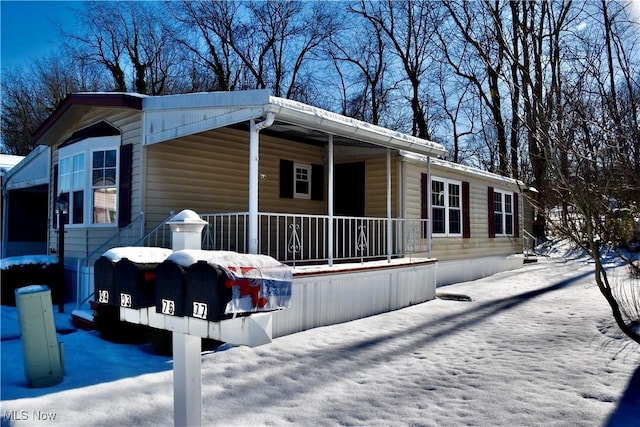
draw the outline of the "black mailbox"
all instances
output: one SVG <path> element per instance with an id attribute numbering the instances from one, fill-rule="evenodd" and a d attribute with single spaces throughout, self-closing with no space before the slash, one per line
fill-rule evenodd
<path id="1" fill-rule="evenodd" d="M 135 263 L 126 258 L 122 258 L 115 264 L 114 271 L 114 286 L 119 298 L 118 304 L 122 307 L 137 309 L 154 305 L 154 295 L 157 263 Z"/>
<path id="2" fill-rule="evenodd" d="M 157 313 L 181 317 L 185 317 L 185 300 L 184 296 L 185 282 L 185 271 L 181 266 L 171 261 L 164 261 L 157 266 L 156 271 L 156 290 L 154 300 L 155 307 Z"/>
<path id="3" fill-rule="evenodd" d="M 100 257 L 94 264 L 94 297 L 97 303 L 102 304 L 107 304 L 116 306 L 120 306 L 120 299 L 119 295 L 116 295 L 114 284 L 114 262 L 105 257 Z"/>
<path id="4" fill-rule="evenodd" d="M 184 307 L 186 316 L 203 319 L 209 321 L 218 321 L 225 317 L 225 310 L 227 303 L 232 299 L 232 288 L 225 286 L 227 275 L 220 269 L 207 263 L 206 261 L 198 261 L 185 269 L 186 274 L 185 289 L 185 305 Z"/>

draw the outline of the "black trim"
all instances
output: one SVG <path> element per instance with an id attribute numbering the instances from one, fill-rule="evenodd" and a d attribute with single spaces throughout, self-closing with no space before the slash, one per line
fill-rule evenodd
<path id="1" fill-rule="evenodd" d="M 463 180 L 462 185 L 462 209 L 463 233 L 462 238 L 471 238 L 470 228 L 470 186 L 469 182 Z"/>
<path id="2" fill-rule="evenodd" d="M 428 201 L 430 196 L 430 192 L 428 174 L 423 173 L 421 176 L 421 219 L 429 219 L 429 211 L 428 207 L 429 205 Z M 430 225 L 427 222 L 422 228 L 422 238 L 426 238 L 428 235 L 428 231 L 427 227 Z"/>
<path id="3" fill-rule="evenodd" d="M 324 200 L 324 169 L 322 165 L 312 164 L 311 183 L 311 199 L 313 200 L 320 201 Z"/>
<path id="4" fill-rule="evenodd" d="M 72 134 L 68 139 L 63 142 L 59 148 L 67 146 L 79 141 L 89 138 L 97 137 L 114 136 L 119 136 L 121 133 L 119 129 L 104 120 L 83 129 L 77 131 Z"/>
<path id="5" fill-rule="evenodd" d="M 119 185 L 118 194 L 118 227 L 122 228 L 130 224 L 131 220 L 132 202 L 132 170 L 133 144 L 127 144 L 120 147 Z"/>
<path id="6" fill-rule="evenodd" d="M 280 193 L 279 191 L 280 198 L 293 198 L 294 191 L 293 184 L 293 171 L 294 163 L 293 161 L 281 159 L 280 162 Z"/>
<path id="7" fill-rule="evenodd" d="M 515 238 L 519 238 L 520 236 L 519 211 L 519 195 L 516 191 L 513 194 L 513 222 L 514 220 L 513 229 L 513 235 Z"/>
<path id="8" fill-rule="evenodd" d="M 496 236 L 495 221 L 495 217 L 493 208 L 494 200 L 494 187 L 488 187 L 487 198 L 488 196 L 488 238 L 495 238 Z"/>

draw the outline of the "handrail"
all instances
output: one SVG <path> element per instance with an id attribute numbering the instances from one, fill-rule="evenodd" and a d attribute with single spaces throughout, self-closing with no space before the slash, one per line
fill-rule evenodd
<path id="1" fill-rule="evenodd" d="M 141 212 L 126 226 L 121 229 L 113 235 L 101 245 L 88 254 L 85 258 L 77 260 L 76 279 L 76 303 L 78 309 L 90 299 L 93 293 L 91 291 L 84 299 L 81 295 L 81 289 L 84 282 L 82 279 L 82 267 L 86 266 L 99 257 L 104 252 L 114 247 L 121 245 L 124 240 L 126 245 L 130 245 L 130 241 L 135 238 L 135 234 L 143 234 L 144 230 L 144 213 Z M 133 229 L 133 235 L 130 233 Z"/>
<path id="2" fill-rule="evenodd" d="M 523 253 L 526 259 L 527 258 L 532 255 L 535 255 L 536 238 L 530 233 L 528 231 L 523 229 Z"/>

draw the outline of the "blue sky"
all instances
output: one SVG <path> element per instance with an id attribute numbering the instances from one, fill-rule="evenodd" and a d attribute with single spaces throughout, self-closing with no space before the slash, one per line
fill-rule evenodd
<path id="1" fill-rule="evenodd" d="M 0 61 L 3 66 L 18 66 L 30 64 L 37 58 L 55 51 L 61 43 L 62 39 L 56 28 L 56 23 L 68 30 L 75 25 L 74 14 L 72 8 L 78 9 L 82 6 L 82 2 L 74 1 L 16 1 L 0 0 Z"/>

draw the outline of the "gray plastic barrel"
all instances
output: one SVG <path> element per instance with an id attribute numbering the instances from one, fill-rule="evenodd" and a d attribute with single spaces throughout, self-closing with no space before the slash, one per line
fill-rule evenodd
<path id="1" fill-rule="evenodd" d="M 36 388 L 53 386 L 61 382 L 64 374 L 63 360 L 61 356 L 61 350 L 57 338 L 53 314 L 51 291 L 47 285 L 31 285 L 16 289 L 15 293 L 25 366 L 25 374 L 30 388 Z"/>

